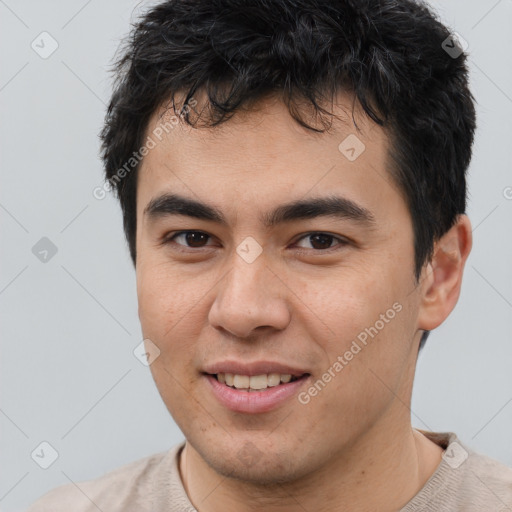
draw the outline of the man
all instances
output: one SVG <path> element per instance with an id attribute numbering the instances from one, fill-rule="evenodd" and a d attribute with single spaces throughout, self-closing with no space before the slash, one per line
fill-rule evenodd
<path id="1" fill-rule="evenodd" d="M 136 271 L 139 312 L 150 367 L 162 399 L 187 440 L 166 452 L 137 461 L 95 480 L 54 490 L 34 505 L 30 511 L 259 511 L 512 511 L 512 470 L 467 448 L 454 433 L 422 432 L 411 427 L 410 404 L 417 355 L 429 332 L 444 322 L 458 300 L 464 267 L 472 245 L 470 221 L 465 214 L 466 194 L 465 172 L 470 160 L 476 119 L 464 55 L 456 40 L 425 5 L 411 0 L 253 0 L 249 2 L 173 0 L 152 8 L 135 28 L 118 64 L 116 85 L 102 135 L 106 178 L 120 199 L 126 236 Z"/>

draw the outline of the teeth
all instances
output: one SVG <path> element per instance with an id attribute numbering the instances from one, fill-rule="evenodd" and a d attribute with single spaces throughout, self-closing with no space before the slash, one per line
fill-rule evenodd
<path id="1" fill-rule="evenodd" d="M 262 390 L 270 387 L 274 387 L 282 383 L 287 383 L 298 378 L 288 374 L 281 374 L 275 373 L 253 376 L 225 373 L 218 373 L 216 376 L 218 381 L 232 387 L 239 389 Z"/>
<path id="2" fill-rule="evenodd" d="M 280 375 L 276 373 L 272 373 L 267 376 L 267 383 L 268 387 L 273 387 L 279 385 L 281 380 Z"/>
<path id="3" fill-rule="evenodd" d="M 240 375 L 234 375 L 234 380 L 233 385 L 238 389 L 248 388 L 250 383 L 250 379 L 248 376 Z"/>
<path id="4" fill-rule="evenodd" d="M 267 388 L 268 385 L 267 380 L 267 375 L 263 374 L 264 375 L 252 376 L 250 377 L 249 382 L 249 387 L 252 389 L 263 389 Z"/>

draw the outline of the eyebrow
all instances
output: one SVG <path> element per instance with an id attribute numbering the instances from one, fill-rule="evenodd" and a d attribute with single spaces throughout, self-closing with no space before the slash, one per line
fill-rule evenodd
<path id="1" fill-rule="evenodd" d="M 320 197 L 293 201 L 279 206 L 272 211 L 265 214 L 259 219 L 266 228 L 271 228 L 277 225 L 298 220 L 312 219 L 319 217 L 331 217 L 343 220 L 350 220 L 368 227 L 376 226 L 376 219 L 371 211 L 347 198 L 332 195 L 325 197 Z M 177 194 L 165 194 L 152 199 L 144 209 L 144 216 L 152 220 L 173 215 L 181 215 L 203 220 L 215 222 L 227 226 L 228 224 L 225 217 L 221 211 L 215 207 Z"/>

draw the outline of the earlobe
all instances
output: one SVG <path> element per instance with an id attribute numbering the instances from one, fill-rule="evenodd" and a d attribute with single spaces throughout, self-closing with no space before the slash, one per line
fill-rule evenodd
<path id="1" fill-rule="evenodd" d="M 448 316 L 456 305 L 460 292 L 465 263 L 471 250 L 472 242 L 471 224 L 467 215 L 460 215 L 452 228 L 443 235 L 434 245 L 434 254 L 431 261 L 425 266 L 421 277 L 420 286 L 421 299 L 418 320 L 418 329 L 431 330 L 439 326 Z"/>

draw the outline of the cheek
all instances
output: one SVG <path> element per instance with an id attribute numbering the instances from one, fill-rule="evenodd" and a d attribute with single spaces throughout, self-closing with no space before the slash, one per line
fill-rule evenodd
<path id="1" fill-rule="evenodd" d="M 155 266 L 141 265 L 137 270 L 137 288 L 139 317 L 144 338 L 149 338 L 160 349 L 160 354 L 149 367 L 158 390 L 169 411 L 181 427 L 187 427 L 179 422 L 180 414 L 187 410 L 186 416 L 193 419 L 195 414 L 194 409 L 190 404 L 190 390 L 196 386 L 198 377 L 194 371 L 192 363 L 196 346 L 195 342 L 199 337 L 200 323 L 198 317 L 200 306 L 195 299 L 197 294 L 189 293 L 179 278 L 164 265 Z"/>
<path id="2" fill-rule="evenodd" d="M 178 377 L 187 387 L 190 383 L 183 381 L 196 375 L 192 370 L 199 340 L 208 315 L 206 310 L 208 297 L 204 294 L 211 286 L 206 287 L 199 281 L 179 273 L 167 264 L 152 265 L 146 264 L 137 269 L 137 286 L 139 318 L 144 338 L 149 338 L 160 350 L 159 358 L 150 366 L 153 376 L 161 392 L 168 387 L 176 390 L 178 385 L 169 374 Z"/>
<path id="3" fill-rule="evenodd" d="M 177 277 L 175 272 L 163 265 L 151 265 L 147 263 L 137 268 L 137 289 L 139 317 L 144 335 L 150 338 L 152 337 L 163 342 L 169 337 L 180 323 L 187 319 L 188 313 L 193 314 L 194 294 L 192 293 L 193 287 Z"/>
<path id="4" fill-rule="evenodd" d="M 324 326 L 323 331 L 329 334 L 323 338 L 327 351 L 337 354 L 344 350 L 359 333 L 379 319 L 379 315 L 389 309 L 396 300 L 396 295 L 376 280 L 365 276 L 359 270 L 341 269 L 339 278 L 332 274 L 323 279 L 304 282 L 297 295 L 301 297 L 303 306 L 299 306 L 305 311 L 309 310 L 315 313 L 316 319 L 315 323 Z"/>
<path id="5" fill-rule="evenodd" d="M 325 353 L 324 366 L 320 371 L 334 373 L 335 377 L 325 376 L 334 384 L 328 383 L 329 387 L 355 409 L 366 406 L 356 398 L 373 396 L 381 398 L 388 393 L 385 383 L 389 383 L 392 389 L 396 387 L 409 357 L 411 342 L 414 331 L 414 303 L 412 295 L 403 292 L 407 288 L 397 275 L 390 273 L 388 278 L 361 272 L 354 273 L 344 272 L 343 279 L 333 280 L 328 283 L 320 282 L 304 287 L 302 295 L 304 302 L 319 316 L 315 323 L 327 334 L 313 338 Z"/>

